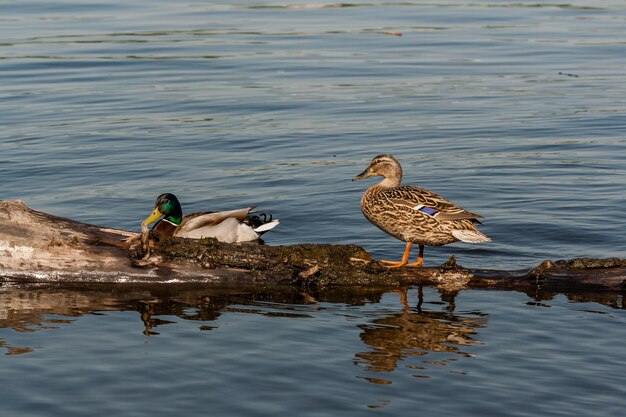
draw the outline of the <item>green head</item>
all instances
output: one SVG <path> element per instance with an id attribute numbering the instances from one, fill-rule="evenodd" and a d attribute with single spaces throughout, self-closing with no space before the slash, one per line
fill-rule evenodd
<path id="1" fill-rule="evenodd" d="M 177 225 L 181 224 L 182 218 L 182 208 L 176 196 L 170 193 L 166 193 L 159 195 L 155 203 L 153 211 L 143 222 L 148 225 L 154 222 L 162 216 L 169 221 Z"/>

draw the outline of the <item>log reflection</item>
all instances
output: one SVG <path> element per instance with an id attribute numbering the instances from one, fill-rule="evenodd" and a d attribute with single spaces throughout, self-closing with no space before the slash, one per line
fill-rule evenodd
<path id="1" fill-rule="evenodd" d="M 106 284 L 85 286 L 84 284 L 17 284 L 0 286 L 0 328 L 22 333 L 58 328 L 71 324 L 74 319 L 86 314 L 101 314 L 110 311 L 132 311 L 137 313 L 137 331 L 147 336 L 158 336 L 160 327 L 174 322 L 174 317 L 198 322 L 199 331 L 210 331 L 218 326 L 217 320 L 223 313 L 238 312 L 296 318 L 315 314 L 315 308 L 308 310 L 305 305 L 314 306 L 322 302 L 353 306 L 379 304 L 386 290 L 368 287 L 341 287 L 303 290 L 290 286 L 264 286 L 244 287 L 240 285 L 212 287 L 205 284 L 182 285 Z M 422 356 L 430 352 L 449 352 L 458 355 L 467 355 L 463 347 L 476 343 L 476 330 L 485 325 L 485 319 L 477 313 L 467 314 L 456 313 L 456 292 L 440 290 L 439 300 L 430 300 L 425 304 L 421 287 L 410 291 L 412 299 L 407 299 L 406 290 L 399 292 L 396 313 L 375 316 L 371 321 L 358 326 L 361 331 L 360 338 L 367 347 L 367 351 L 356 353 L 356 363 L 371 372 L 389 372 L 396 368 L 401 361 L 410 356 Z M 601 291 L 596 293 L 564 294 L 571 300 L 577 302 L 596 302 L 618 309 L 624 309 L 624 296 L 611 292 Z M 0 350 L 6 354 L 17 355 L 31 352 L 33 347 L 12 345 L 0 337 Z M 556 294 L 544 291 L 527 294 L 535 303 L 550 299 Z M 262 303 L 273 303 L 283 306 L 279 309 L 268 308 Z"/>

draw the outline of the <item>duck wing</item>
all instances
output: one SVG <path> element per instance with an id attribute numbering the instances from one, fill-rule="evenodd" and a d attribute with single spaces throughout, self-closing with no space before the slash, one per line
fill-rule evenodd
<path id="1" fill-rule="evenodd" d="M 252 207 L 247 208 L 227 211 L 213 212 L 203 212 L 193 213 L 184 217 L 175 234 L 179 236 L 186 234 L 194 230 L 208 226 L 215 226 L 227 219 L 232 218 L 239 222 L 243 221 L 252 209 Z"/>
<path id="2" fill-rule="evenodd" d="M 234 217 L 228 217 L 216 224 L 205 224 L 204 226 L 185 232 L 177 232 L 176 236 L 180 237 L 196 239 L 207 238 L 215 238 L 221 242 L 232 243 L 255 241 L 259 238 L 259 234 L 254 231 L 251 227 L 246 224 L 241 222 Z"/>
<path id="3" fill-rule="evenodd" d="M 470 220 L 477 221 L 484 216 L 467 211 L 441 196 L 429 190 L 420 187 L 407 185 L 387 189 L 382 192 L 386 199 L 394 205 L 409 207 L 414 210 L 435 218 L 441 221 Z"/>

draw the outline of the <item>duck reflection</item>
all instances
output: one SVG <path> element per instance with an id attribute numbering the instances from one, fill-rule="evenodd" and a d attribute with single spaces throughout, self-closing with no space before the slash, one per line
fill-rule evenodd
<path id="1" fill-rule="evenodd" d="M 418 301 L 416 306 L 411 308 L 407 299 L 407 289 L 398 291 L 402 308 L 398 313 L 375 319 L 369 323 L 358 325 L 361 330 L 360 338 L 371 350 L 355 354 L 356 365 L 365 367 L 367 371 L 383 373 L 395 370 L 402 361 L 411 356 L 424 356 L 434 352 L 448 352 L 467 357 L 471 355 L 462 350 L 462 346 L 474 345 L 478 342 L 474 338 L 477 329 L 486 326 L 486 316 L 481 313 L 476 313 L 461 315 L 454 313 L 456 293 L 442 292 L 441 297 L 444 307 L 442 311 L 430 311 L 424 309 L 423 289 L 421 286 L 418 290 Z M 366 378 L 369 382 L 380 383 L 389 383 L 386 379 L 378 378 Z M 422 361 L 427 364 L 444 364 L 436 361 Z M 412 365 L 413 369 L 422 367 Z"/>

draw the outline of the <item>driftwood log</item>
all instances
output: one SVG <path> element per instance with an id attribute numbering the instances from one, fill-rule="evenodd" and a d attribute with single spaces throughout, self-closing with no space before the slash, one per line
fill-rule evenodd
<path id="1" fill-rule="evenodd" d="M 361 247 L 354 245 L 308 244 L 274 246 L 252 243 L 233 245 L 210 239 L 198 240 L 152 236 L 152 256 L 149 261 L 142 261 L 143 254 L 138 236 L 134 233 L 77 222 L 33 210 L 20 201 L 0 201 L 0 282 L 169 283 L 207 282 L 212 283 L 237 283 L 250 285 L 291 284 L 323 287 L 350 286 L 393 287 L 408 285 L 432 285 L 451 290 L 467 288 L 487 288 L 528 292 L 547 291 L 569 292 L 590 290 L 621 293 L 626 290 L 626 259 L 594 259 L 582 258 L 565 261 L 545 261 L 529 271 L 512 271 L 469 269 L 457 265 L 453 258 L 438 267 L 388 269 L 380 265 Z"/>

